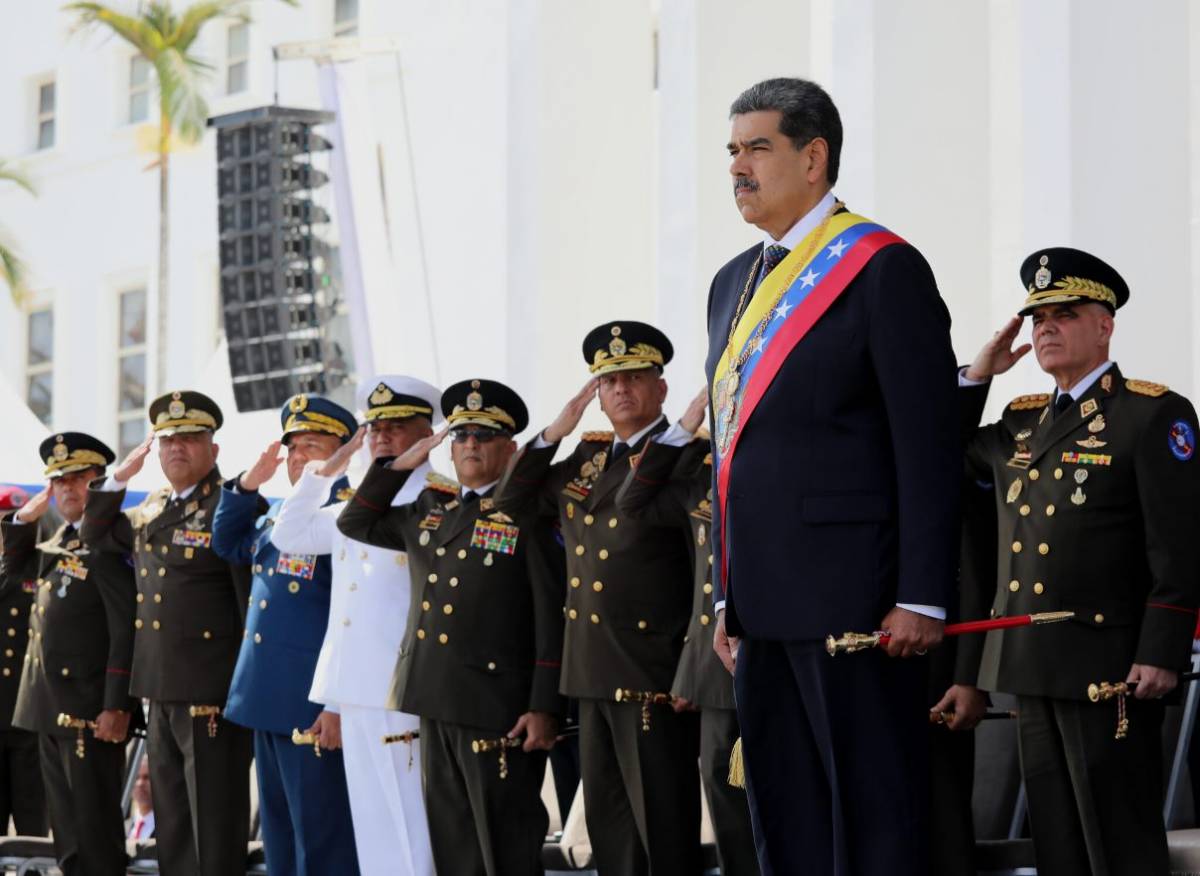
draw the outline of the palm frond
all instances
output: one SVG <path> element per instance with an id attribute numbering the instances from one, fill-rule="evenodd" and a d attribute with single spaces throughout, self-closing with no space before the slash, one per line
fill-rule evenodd
<path id="1" fill-rule="evenodd" d="M 91 32 L 106 28 L 130 44 L 149 60 L 161 49 L 164 43 L 163 34 L 158 31 L 146 17 L 125 15 L 112 9 L 105 4 L 93 2 L 72 2 L 62 7 L 63 11 L 75 13 L 77 17 L 73 31 Z"/>
<path id="2" fill-rule="evenodd" d="M 6 160 L 0 159 L 0 182 L 4 181 L 11 182 L 24 189 L 30 194 L 36 196 L 37 192 L 32 182 L 23 171 L 15 167 L 10 166 Z"/>
<path id="3" fill-rule="evenodd" d="M 183 13 L 176 28 L 171 35 L 171 43 L 185 51 L 192 45 L 204 25 L 212 20 L 221 18 L 247 23 L 252 19 L 246 7 L 246 0 L 199 0 L 188 7 Z"/>
<path id="4" fill-rule="evenodd" d="M 199 139 L 204 131 L 208 113 L 208 108 L 201 89 L 201 81 L 207 66 L 204 62 L 171 46 L 160 53 L 153 62 L 158 76 L 160 93 L 167 117 L 183 141 L 193 142 Z"/>
<path id="5" fill-rule="evenodd" d="M 23 301 L 26 295 L 25 276 L 25 264 L 11 245 L 0 239 L 0 282 L 7 286 L 13 300 L 19 304 Z"/>

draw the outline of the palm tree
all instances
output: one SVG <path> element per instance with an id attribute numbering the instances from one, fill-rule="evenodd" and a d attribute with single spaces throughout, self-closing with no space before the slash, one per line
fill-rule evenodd
<path id="1" fill-rule="evenodd" d="M 87 32 L 107 30 L 129 43 L 155 70 L 159 108 L 159 128 L 157 138 L 157 160 L 151 166 L 159 169 L 159 241 L 156 344 L 157 354 L 157 384 L 160 390 L 166 383 L 165 367 L 168 318 L 169 190 L 169 156 L 172 142 L 195 143 L 203 134 L 209 109 L 202 91 L 203 80 L 212 67 L 192 52 L 193 45 L 205 25 L 215 20 L 250 22 L 246 0 L 197 0 L 177 14 L 170 0 L 140 0 L 134 14 L 124 14 L 101 2 L 71 2 L 62 8 L 76 15 L 76 28 Z M 281 0 L 295 7 L 298 0 Z"/>
<path id="2" fill-rule="evenodd" d="M 24 263 L 18 256 L 13 244 L 0 235 L 0 280 L 7 286 L 14 301 L 19 304 L 25 299 L 25 276 Z M 4 160 L 0 158 L 0 182 L 12 182 L 35 196 L 36 192 L 27 176 L 17 169 L 8 165 Z"/>

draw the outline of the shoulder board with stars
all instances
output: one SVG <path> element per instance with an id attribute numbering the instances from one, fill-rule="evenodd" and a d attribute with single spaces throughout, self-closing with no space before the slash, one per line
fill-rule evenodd
<path id="1" fill-rule="evenodd" d="M 460 485 L 448 478 L 436 473 L 431 472 L 426 475 L 426 488 L 457 497 L 460 491 Z"/>
<path id="2" fill-rule="evenodd" d="M 1019 396 L 1011 401 L 1008 406 L 1010 410 L 1034 410 L 1046 407 L 1050 403 L 1051 395 L 1047 393 L 1032 394 Z"/>
<path id="3" fill-rule="evenodd" d="M 141 503 L 128 511 L 131 522 L 135 528 L 145 525 L 161 514 L 170 498 L 171 488 L 163 488 L 148 493 Z"/>
<path id="4" fill-rule="evenodd" d="M 581 441 L 586 443 L 591 442 L 596 442 L 611 443 L 615 437 L 615 433 L 611 431 L 590 431 L 582 433 Z"/>
<path id="5" fill-rule="evenodd" d="M 347 501 L 355 496 L 355 488 L 349 487 L 344 487 L 337 492 L 335 497 L 337 501 L 341 502 L 343 501 Z"/>
<path id="6" fill-rule="evenodd" d="M 1132 379 L 1126 379 L 1126 388 L 1135 393 L 1151 397 L 1159 397 L 1168 392 L 1168 386 L 1161 384 L 1142 380 Z"/>

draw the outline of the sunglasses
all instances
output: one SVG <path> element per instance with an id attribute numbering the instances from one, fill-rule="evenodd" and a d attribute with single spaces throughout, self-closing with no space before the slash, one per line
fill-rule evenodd
<path id="1" fill-rule="evenodd" d="M 449 436 L 453 442 L 461 444 L 473 438 L 477 443 L 484 444 L 488 443 L 495 439 L 507 437 L 505 432 L 499 430 L 485 429 L 464 429 L 452 429 Z"/>

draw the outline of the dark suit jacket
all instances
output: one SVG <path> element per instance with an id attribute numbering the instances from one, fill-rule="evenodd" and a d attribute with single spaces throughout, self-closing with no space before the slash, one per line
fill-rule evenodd
<path id="1" fill-rule="evenodd" d="M 338 519 L 339 530 L 354 540 L 407 553 L 411 566 L 412 594 L 407 627 L 393 677 L 389 706 L 421 717 L 507 732 L 525 711 L 565 714 L 565 702 L 558 693 L 563 633 L 564 561 L 551 524 L 532 511 L 510 516 L 495 511 L 491 499 L 476 497 L 465 503 L 441 481 L 424 490 L 414 503 L 395 507 L 390 504 L 411 473 L 394 471 L 374 464 Z M 495 536 L 515 536 L 514 544 L 488 538 L 489 527 Z"/>
<path id="2" fill-rule="evenodd" d="M 714 490 L 714 559 L 718 596 L 725 594 L 729 632 L 776 640 L 811 640 L 848 630 L 872 631 L 896 602 L 948 606 L 953 589 L 959 536 L 958 497 L 962 470 L 954 361 L 949 334 L 950 319 L 929 267 L 917 251 L 904 243 L 880 249 L 788 356 L 742 431 L 730 474 L 727 519 L 723 520 Z M 726 344 L 735 307 L 760 248 L 758 244 L 727 263 L 712 281 L 708 310 L 709 351 L 706 366 L 709 382 Z M 721 529 L 730 561 L 730 579 L 722 582 Z"/>

